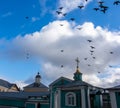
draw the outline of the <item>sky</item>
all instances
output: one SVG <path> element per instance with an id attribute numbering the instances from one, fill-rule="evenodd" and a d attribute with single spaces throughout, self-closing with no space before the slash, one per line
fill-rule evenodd
<path id="1" fill-rule="evenodd" d="M 80 71 L 83 75 L 83 80 L 97 86 L 105 88 L 115 86 L 120 84 L 120 20 L 119 22 L 120 16 L 119 12 L 120 8 L 120 4 L 116 5 L 114 2 L 117 0 L 104 0 L 102 4 L 100 4 L 101 0 L 38 0 L 0 0 L 0 78 L 8 81 L 12 83 L 16 83 L 20 88 L 35 81 L 35 75 L 39 72 L 42 78 L 41 82 L 48 86 L 52 82 L 61 76 L 73 79 L 73 75 L 76 70 L 76 64 L 75 59 L 78 57 L 80 61 L 79 65 Z M 95 8 L 99 9 L 96 12 Z M 105 13 L 103 12 L 105 9 Z"/>

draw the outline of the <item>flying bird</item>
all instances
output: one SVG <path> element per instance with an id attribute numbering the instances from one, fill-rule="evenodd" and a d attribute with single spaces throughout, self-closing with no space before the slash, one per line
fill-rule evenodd
<path id="1" fill-rule="evenodd" d="M 88 66 L 91 66 L 89 63 Z"/>
<path id="2" fill-rule="evenodd" d="M 84 58 L 84 60 L 87 60 L 89 58 Z"/>
<path id="3" fill-rule="evenodd" d="M 104 9 L 100 10 L 101 12 L 106 13 L 106 10 L 108 9 Z"/>
<path id="4" fill-rule="evenodd" d="M 82 5 L 77 7 L 81 9 L 85 7 Z"/>
<path id="5" fill-rule="evenodd" d="M 88 42 L 92 42 L 92 40 L 87 40 Z"/>
<path id="6" fill-rule="evenodd" d="M 24 18 L 29 19 L 29 17 L 27 16 Z"/>
<path id="7" fill-rule="evenodd" d="M 63 26 L 63 24 L 60 24 L 60 26 Z"/>
<path id="8" fill-rule="evenodd" d="M 95 51 L 91 50 L 89 51 L 92 53 Z"/>
<path id="9" fill-rule="evenodd" d="M 56 11 L 56 12 L 58 15 L 63 13 L 59 11 Z"/>
<path id="10" fill-rule="evenodd" d="M 118 5 L 120 2 L 119 0 L 117 0 L 113 2 L 114 5 Z"/>
<path id="11" fill-rule="evenodd" d="M 113 54 L 113 52 L 110 52 L 110 54 Z"/>
<path id="12" fill-rule="evenodd" d="M 68 14 L 66 13 L 61 14 L 64 16 L 65 16 Z"/>
<path id="13" fill-rule="evenodd" d="M 59 7 L 60 10 L 64 9 L 62 8 L 64 7 Z"/>
<path id="14" fill-rule="evenodd" d="M 97 2 L 99 3 L 99 6 L 103 5 L 104 2 L 102 1 Z"/>
<path id="15" fill-rule="evenodd" d="M 71 22 L 72 21 L 76 20 L 74 18 L 70 18 Z"/>
<path id="16" fill-rule="evenodd" d="M 61 50 L 61 52 L 64 52 L 64 50 Z"/>
<path id="17" fill-rule="evenodd" d="M 61 69 L 62 68 L 65 66 L 61 65 Z"/>
<path id="18" fill-rule="evenodd" d="M 110 68 L 113 68 L 111 67 L 113 66 L 109 65 Z"/>
<path id="19" fill-rule="evenodd" d="M 93 8 L 93 10 L 98 11 L 100 9 L 98 8 Z"/>
<path id="20" fill-rule="evenodd" d="M 81 28 L 83 27 L 80 27 L 76 29 L 80 30 L 83 29 Z"/>
<path id="21" fill-rule="evenodd" d="M 95 47 L 93 46 L 89 46 L 93 49 L 95 49 Z"/>

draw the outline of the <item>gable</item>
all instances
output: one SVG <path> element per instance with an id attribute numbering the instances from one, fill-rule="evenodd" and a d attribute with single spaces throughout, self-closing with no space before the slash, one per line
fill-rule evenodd
<path id="1" fill-rule="evenodd" d="M 19 89 L 17 85 L 15 84 L 13 84 L 10 89 L 15 91 L 19 91 Z"/>
<path id="2" fill-rule="evenodd" d="M 61 77 L 59 78 L 49 85 L 51 87 L 52 86 L 56 86 L 65 85 L 72 82 L 72 80 L 64 77 Z"/>

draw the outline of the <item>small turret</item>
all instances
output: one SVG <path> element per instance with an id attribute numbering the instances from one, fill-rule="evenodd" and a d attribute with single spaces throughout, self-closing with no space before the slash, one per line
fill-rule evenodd
<path id="1" fill-rule="evenodd" d="M 35 86 L 39 86 L 40 85 L 41 77 L 39 73 L 39 71 L 35 78 Z"/>

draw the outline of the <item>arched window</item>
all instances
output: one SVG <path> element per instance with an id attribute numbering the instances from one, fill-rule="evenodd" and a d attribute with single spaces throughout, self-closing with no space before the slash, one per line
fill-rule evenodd
<path id="1" fill-rule="evenodd" d="M 68 92 L 65 96 L 65 102 L 66 106 L 76 106 L 76 97 L 75 93 L 71 92 Z"/>

